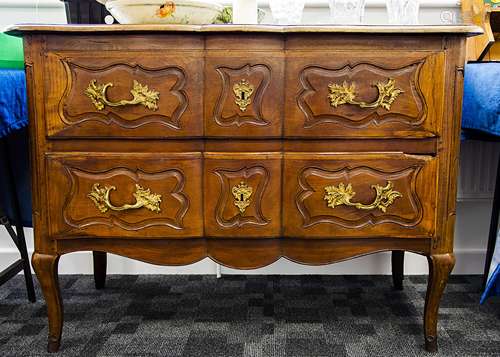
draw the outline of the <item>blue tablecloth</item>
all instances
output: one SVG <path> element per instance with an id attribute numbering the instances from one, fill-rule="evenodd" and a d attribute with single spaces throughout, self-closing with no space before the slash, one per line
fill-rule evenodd
<path id="1" fill-rule="evenodd" d="M 488 135 L 487 139 L 492 139 L 492 136 L 500 136 L 500 63 L 473 63 L 467 65 L 465 69 L 465 74 L 462 128 L 465 130 L 466 136 L 468 129 L 471 133 Z M 498 235 L 496 245 L 495 252 L 490 270 L 487 286 L 480 302 L 484 303 L 488 297 L 495 295 L 500 295 L 500 235 Z"/>
<path id="2" fill-rule="evenodd" d="M 19 204 L 20 212 L 20 222 L 25 226 L 32 226 L 31 192 L 30 179 L 28 132 L 27 134 L 28 117 L 26 87 L 25 75 L 23 70 L 16 70 L 0 69 L 0 141 L 0 171 L 0 203 L 11 220 L 15 221 L 15 215 L 12 198 L 16 199 Z M 14 180 L 9 184 L 7 170 L 12 173 Z M 13 190 L 5 189 L 12 186 Z"/>
<path id="3" fill-rule="evenodd" d="M 28 124 L 27 99 L 26 90 L 26 84 L 24 71 L 20 70 L 0 69 L 0 138 L 6 136 L 13 131 L 19 129 L 26 127 Z"/>
<path id="4" fill-rule="evenodd" d="M 489 62 L 491 63 L 472 63 L 467 65 L 465 71 L 462 125 L 466 135 L 471 133 L 467 131 L 469 130 L 489 136 L 500 136 L 500 63 Z"/>

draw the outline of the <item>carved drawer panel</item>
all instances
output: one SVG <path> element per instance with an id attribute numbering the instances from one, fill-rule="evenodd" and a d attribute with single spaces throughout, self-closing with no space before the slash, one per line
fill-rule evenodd
<path id="1" fill-rule="evenodd" d="M 444 90 L 444 53 L 415 52 L 410 54 L 405 52 L 369 53 L 334 52 L 320 56 L 290 53 L 287 72 L 287 87 L 285 132 L 286 136 L 347 137 L 433 137 L 439 135 L 442 123 Z"/>
<path id="2" fill-rule="evenodd" d="M 47 156 L 48 170 L 48 195 L 50 211 L 49 215 L 51 235 L 60 238 L 67 238 L 84 236 L 145 238 L 184 237 L 202 237 L 203 231 L 201 207 L 201 154 L 119 154 L 92 154 L 67 155 L 51 154 Z"/>
<path id="3" fill-rule="evenodd" d="M 437 159 L 429 156 L 419 156 L 399 154 L 296 154 L 285 154 L 284 226 L 286 236 L 291 237 L 385 237 L 433 237 L 435 230 L 435 215 L 437 183 Z"/>
<path id="4" fill-rule="evenodd" d="M 282 153 L 263 153 L 255 154 L 233 153 L 205 153 L 205 232 L 208 237 L 257 237 L 261 238 L 270 237 L 279 237 L 281 232 L 281 164 Z"/>
<path id="5" fill-rule="evenodd" d="M 205 70 L 206 79 L 205 100 L 205 127 L 207 136 L 280 137 L 282 132 L 284 65 L 284 57 L 282 53 L 275 52 L 265 53 L 247 53 L 229 52 L 208 51 Z"/>
<path id="6" fill-rule="evenodd" d="M 159 137 L 198 136 L 203 134 L 201 119 L 203 82 L 202 70 L 202 52 L 187 53 L 181 56 L 162 55 L 161 57 L 146 55 L 125 55 L 121 52 L 115 55 L 108 53 L 103 58 L 99 53 L 83 57 L 80 53 L 75 59 L 67 54 L 49 53 L 46 63 L 47 72 L 52 74 L 46 78 L 47 116 L 47 131 L 49 136 L 62 137 Z"/>

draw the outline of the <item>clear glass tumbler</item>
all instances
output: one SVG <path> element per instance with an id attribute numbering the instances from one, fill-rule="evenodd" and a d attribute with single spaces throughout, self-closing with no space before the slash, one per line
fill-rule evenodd
<path id="1" fill-rule="evenodd" d="M 388 13 L 389 24 L 398 25 L 417 25 L 419 22 L 419 18 L 420 0 L 386 0 L 387 9 Z"/>
<path id="2" fill-rule="evenodd" d="M 305 0 L 270 0 L 270 6 L 273 18 L 275 22 L 280 25 L 296 25 L 301 23 L 305 2 Z"/>
<path id="3" fill-rule="evenodd" d="M 331 17 L 333 24 L 360 24 L 363 22 L 365 7 L 365 0 L 329 0 Z"/>

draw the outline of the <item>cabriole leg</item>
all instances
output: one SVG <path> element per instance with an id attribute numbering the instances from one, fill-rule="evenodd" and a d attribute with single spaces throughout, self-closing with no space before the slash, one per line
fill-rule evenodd
<path id="1" fill-rule="evenodd" d="M 56 352 L 59 350 L 61 338 L 63 322 L 63 305 L 60 292 L 58 277 L 58 268 L 59 256 L 53 255 L 40 254 L 35 252 L 32 258 L 32 263 L 38 279 L 40 283 L 47 307 L 49 327 L 48 346 L 48 352 Z"/>
<path id="2" fill-rule="evenodd" d="M 455 256 L 452 254 L 441 254 L 439 255 L 433 255 L 428 257 L 429 269 L 429 278 L 425 306 L 424 326 L 425 340 L 425 347 L 428 352 L 437 352 L 437 329 L 438 311 L 440 302 L 450 274 L 455 264 Z"/>

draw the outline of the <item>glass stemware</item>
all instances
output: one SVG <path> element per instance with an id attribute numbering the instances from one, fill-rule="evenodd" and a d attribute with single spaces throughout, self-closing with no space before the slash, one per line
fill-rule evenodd
<path id="1" fill-rule="evenodd" d="M 303 10 L 304 10 L 305 0 L 270 0 L 270 6 L 271 10 L 275 23 L 282 25 L 293 25 L 300 24 L 302 20 Z"/>
<path id="2" fill-rule="evenodd" d="M 386 0 L 388 14 L 389 24 L 408 25 L 417 25 L 419 22 L 419 16 L 420 0 Z"/>
<path id="3" fill-rule="evenodd" d="M 331 19 L 334 24 L 360 24 L 363 22 L 365 7 L 365 0 L 329 0 L 330 7 Z"/>

